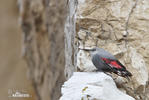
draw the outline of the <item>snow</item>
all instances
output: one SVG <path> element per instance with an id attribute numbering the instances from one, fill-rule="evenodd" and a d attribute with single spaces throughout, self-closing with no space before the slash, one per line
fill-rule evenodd
<path id="1" fill-rule="evenodd" d="M 135 99 L 128 95 L 122 92 L 117 88 L 115 83 L 112 78 L 104 73 L 100 72 L 74 72 L 73 76 L 67 81 L 66 81 L 62 87 L 62 98 L 61 96 L 60 100 L 135 100 Z"/>

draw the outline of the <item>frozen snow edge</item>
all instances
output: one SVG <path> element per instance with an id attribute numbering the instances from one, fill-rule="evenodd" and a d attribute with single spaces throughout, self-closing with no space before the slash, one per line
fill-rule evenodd
<path id="1" fill-rule="evenodd" d="M 112 78 L 104 73 L 100 72 L 74 72 L 72 77 L 67 81 L 66 81 L 62 87 L 62 95 L 60 99 L 61 100 L 135 100 L 134 98 L 122 92 L 117 88 L 115 83 Z"/>

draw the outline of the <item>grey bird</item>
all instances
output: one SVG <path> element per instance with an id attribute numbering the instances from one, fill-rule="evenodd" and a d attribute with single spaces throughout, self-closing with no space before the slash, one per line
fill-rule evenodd
<path id="1" fill-rule="evenodd" d="M 110 72 L 112 72 L 120 76 L 127 78 L 132 76 L 132 74 L 126 69 L 124 65 L 119 62 L 115 57 L 116 56 L 114 56 L 110 53 L 102 48 L 95 47 L 97 48 L 89 49 L 80 49 L 82 50 L 89 51 L 91 54 L 92 61 L 94 65 L 97 69 L 97 71 L 108 72 L 112 73 Z"/>

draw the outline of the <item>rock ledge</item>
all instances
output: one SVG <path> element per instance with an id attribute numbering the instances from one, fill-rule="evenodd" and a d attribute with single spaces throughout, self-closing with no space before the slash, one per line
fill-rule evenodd
<path id="1" fill-rule="evenodd" d="M 135 99 L 128 95 L 122 92 L 117 88 L 115 83 L 111 77 L 101 72 L 74 72 L 73 76 L 67 81 L 64 84 L 62 88 L 62 98 L 61 96 L 60 100 L 135 100 Z"/>

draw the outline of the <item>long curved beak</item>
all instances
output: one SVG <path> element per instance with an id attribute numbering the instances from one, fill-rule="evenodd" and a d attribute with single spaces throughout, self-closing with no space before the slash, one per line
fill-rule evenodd
<path id="1" fill-rule="evenodd" d="M 93 49 L 85 49 L 79 48 L 80 50 L 89 51 L 96 51 Z"/>

